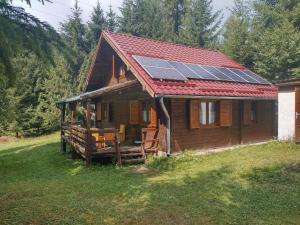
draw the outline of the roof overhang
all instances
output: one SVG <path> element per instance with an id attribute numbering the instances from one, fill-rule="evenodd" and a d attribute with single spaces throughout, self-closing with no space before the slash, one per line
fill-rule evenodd
<path id="1" fill-rule="evenodd" d="M 137 80 L 130 80 L 132 81 L 127 81 L 123 83 L 118 84 L 102 88 L 89 92 L 87 92 L 77 95 L 58 101 L 57 104 L 71 103 L 76 102 L 82 101 L 86 101 L 90 99 L 96 98 L 106 94 L 112 93 L 116 91 L 118 91 L 129 88 L 139 85 L 139 81 Z"/>
<path id="2" fill-rule="evenodd" d="M 271 97 L 250 97 L 252 96 L 247 97 L 231 96 L 205 96 L 187 95 L 157 95 L 154 97 L 161 98 L 173 98 L 190 99 L 215 99 L 232 100 L 277 100 L 278 98 L 277 96 Z"/>

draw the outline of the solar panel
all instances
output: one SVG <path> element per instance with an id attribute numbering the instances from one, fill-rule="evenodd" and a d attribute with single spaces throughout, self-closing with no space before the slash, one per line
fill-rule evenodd
<path id="1" fill-rule="evenodd" d="M 238 69 L 230 69 L 231 71 L 235 73 L 241 77 L 242 77 L 247 81 L 250 83 L 258 83 L 258 81 L 244 73 L 243 72 L 242 70 Z"/>
<path id="2" fill-rule="evenodd" d="M 217 80 L 235 82 L 253 83 L 258 84 L 271 84 L 265 79 L 261 77 L 249 70 L 244 70 L 232 68 L 216 67 L 201 65 L 184 63 L 172 61 L 156 58 L 134 55 L 133 57 L 153 79 L 177 80 L 182 81 L 186 81 L 188 78 L 193 79 L 198 79 Z"/>
<path id="3" fill-rule="evenodd" d="M 244 79 L 242 79 L 244 78 L 238 75 L 226 68 L 222 67 L 218 67 L 217 69 L 226 75 L 231 78 L 235 81 L 240 82 L 247 82 L 248 84 L 248 81 Z"/>
<path id="4" fill-rule="evenodd" d="M 157 79 L 176 80 L 184 81 L 188 79 L 178 71 L 170 64 L 165 60 L 147 57 L 141 56 L 136 56 L 135 54 L 134 58 L 143 68 L 153 79 Z"/>
<path id="5" fill-rule="evenodd" d="M 169 63 L 183 75 L 188 78 L 196 79 L 200 79 L 203 77 L 198 76 L 194 71 L 189 68 L 188 67 L 186 64 L 172 61 L 169 61 Z"/>
<path id="6" fill-rule="evenodd" d="M 156 67 L 169 68 L 173 68 L 172 65 L 169 64 L 168 61 L 162 59 L 146 57 L 142 56 L 135 56 L 137 55 L 133 56 L 142 66 L 151 66 Z"/>
<path id="7" fill-rule="evenodd" d="M 247 74 L 249 76 L 251 76 L 256 79 L 259 83 L 266 84 L 272 84 L 265 79 L 259 76 L 253 72 L 249 70 L 243 70 L 243 72 Z"/>
<path id="8" fill-rule="evenodd" d="M 214 67 L 204 66 L 200 66 L 212 74 L 216 77 L 221 80 L 229 81 L 233 81 L 234 80 L 224 74 L 216 68 Z"/>
<path id="9" fill-rule="evenodd" d="M 176 70 L 177 69 L 171 68 L 163 68 L 148 66 L 143 66 L 144 68 L 151 77 L 155 79 L 160 79 L 175 80 L 179 80 L 184 81 L 188 79 L 185 77 Z"/>
<path id="10" fill-rule="evenodd" d="M 200 78 L 205 79 L 214 80 L 218 80 L 218 78 L 217 78 L 213 75 L 198 65 L 194 64 L 186 64 L 187 67 L 195 72 Z"/>

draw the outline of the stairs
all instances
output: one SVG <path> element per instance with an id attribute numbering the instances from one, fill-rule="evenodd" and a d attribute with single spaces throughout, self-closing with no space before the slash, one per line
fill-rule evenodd
<path id="1" fill-rule="evenodd" d="M 140 147 L 137 147 L 133 148 L 121 148 L 121 159 L 122 165 L 129 164 L 134 164 L 145 163 L 145 156 L 142 151 Z"/>

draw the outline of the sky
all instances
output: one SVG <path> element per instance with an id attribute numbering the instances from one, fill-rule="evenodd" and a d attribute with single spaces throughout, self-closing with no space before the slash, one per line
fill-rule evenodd
<path id="1" fill-rule="evenodd" d="M 67 19 L 67 17 L 71 12 L 70 8 L 74 6 L 74 0 L 50 0 L 53 3 L 45 2 L 45 6 L 36 0 L 32 0 L 31 7 L 29 6 L 21 0 L 13 0 L 13 5 L 23 7 L 28 12 L 39 18 L 40 20 L 45 21 L 57 29 L 60 27 L 60 23 Z M 84 22 L 88 21 L 91 14 L 93 8 L 96 4 L 97 0 L 79 0 L 79 6 L 82 10 L 82 17 Z M 215 10 L 223 9 L 223 15 L 224 13 L 223 21 L 228 17 L 229 13 L 227 7 L 232 7 L 234 0 L 213 0 L 213 6 Z M 111 4 L 115 12 L 119 15 L 119 7 L 121 6 L 122 0 L 100 0 L 100 3 L 105 12 L 107 10 L 110 4 Z"/>

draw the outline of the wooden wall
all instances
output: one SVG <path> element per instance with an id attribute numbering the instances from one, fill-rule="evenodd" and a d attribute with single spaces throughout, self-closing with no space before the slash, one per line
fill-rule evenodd
<path id="1" fill-rule="evenodd" d="M 158 103 L 155 99 L 150 97 L 150 96 L 147 92 L 143 91 L 140 85 L 139 86 L 111 94 L 103 96 L 95 100 L 95 103 L 99 102 L 104 103 L 109 103 L 111 106 L 112 121 L 102 121 L 102 126 L 107 127 L 119 129 L 120 124 L 124 124 L 126 128 L 127 135 L 130 131 L 131 127 L 136 127 L 138 128 L 142 126 L 130 125 L 130 100 L 146 100 L 151 102 L 156 105 L 157 117 L 157 124 L 159 131 L 159 137 L 161 150 L 166 150 L 166 121 L 163 113 Z"/>
<path id="2" fill-rule="evenodd" d="M 273 107 L 274 101 L 258 101 L 258 122 L 246 126 L 241 123 L 241 102 L 235 99 L 232 103 L 232 127 L 226 127 L 204 128 L 194 129 L 190 129 L 189 124 L 189 100 L 183 99 L 171 99 L 171 133 L 172 151 L 174 152 L 186 149 L 204 149 L 229 146 L 243 143 L 247 143 L 268 140 L 273 137 L 273 114 L 274 116 Z"/>

